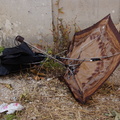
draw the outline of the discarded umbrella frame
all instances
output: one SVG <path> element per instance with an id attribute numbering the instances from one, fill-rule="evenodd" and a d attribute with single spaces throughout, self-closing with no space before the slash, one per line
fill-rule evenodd
<path id="1" fill-rule="evenodd" d="M 103 84 L 112 73 L 119 64 L 120 62 L 120 35 L 116 29 L 111 19 L 110 15 L 108 15 L 97 23 L 90 27 L 86 29 L 79 32 L 76 32 L 72 41 L 68 49 L 66 58 L 62 57 L 56 57 L 56 58 L 48 54 L 44 51 L 33 46 L 29 43 L 23 40 L 25 39 L 20 36 L 17 36 L 16 39 L 18 41 L 22 43 L 20 44 L 27 44 L 35 49 L 36 49 L 41 52 L 42 59 L 40 60 L 44 60 L 44 58 L 48 57 L 55 60 L 56 61 L 66 67 L 66 72 L 64 76 L 64 78 L 75 98 L 75 99 L 81 103 L 85 103 L 88 98 Z"/>

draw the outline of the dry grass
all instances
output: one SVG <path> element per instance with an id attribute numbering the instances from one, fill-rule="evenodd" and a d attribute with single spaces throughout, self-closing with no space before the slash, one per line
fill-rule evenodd
<path id="1" fill-rule="evenodd" d="M 120 113 L 120 80 L 119 82 L 120 74 L 120 65 L 114 72 L 106 83 L 89 99 L 85 105 L 83 105 L 77 102 L 72 95 L 70 91 L 66 85 L 64 81 L 61 81 L 56 78 L 49 79 L 45 78 L 45 77 L 40 80 L 34 79 L 35 78 L 33 74 L 27 72 L 23 74 L 24 73 L 12 76 L 14 75 L 7 76 L 0 79 L 0 105 L 4 102 L 10 103 L 13 102 L 18 102 L 22 104 L 25 108 L 23 111 L 19 112 L 16 113 L 17 118 L 20 118 L 17 120 L 115 120 L 115 117 L 111 117 L 110 118 L 109 113 L 113 111 Z M 3 120 L 4 115 L 3 113 L 1 117 L 0 115 L 0 120 Z M 9 88 L 7 84 L 11 85 L 12 89 Z M 9 120 L 11 119 L 6 119 Z"/>
<path id="2" fill-rule="evenodd" d="M 83 105 L 77 102 L 72 95 L 70 91 L 66 85 L 64 81 L 61 81 L 56 78 L 50 80 L 46 80 L 48 79 L 42 77 L 40 81 L 38 76 L 32 77 L 31 74 L 26 73 L 12 76 L 5 77 L 0 79 L 0 90 L 1 88 L 0 95 L 0 105 L 4 102 L 10 103 L 13 102 L 18 102 L 22 104 L 25 108 L 23 111 L 19 112 L 16 113 L 16 116 L 21 120 L 115 120 L 115 117 L 111 117 L 108 115 L 111 111 L 115 111 L 119 113 L 120 113 L 120 80 L 119 82 L 120 76 L 120 65 L 117 69 L 109 79 L 109 81 L 104 84 L 101 89 L 98 90 L 88 101 L 85 105 Z M 68 32 L 67 27 L 65 27 L 61 26 L 61 31 L 65 30 L 65 34 L 62 35 L 61 41 L 65 39 L 68 40 L 69 30 Z M 53 68 L 49 69 L 48 73 L 51 73 L 53 70 L 56 72 L 58 65 L 53 63 L 52 64 Z M 5 83 L 10 84 L 13 89 L 6 88 L 5 84 L 2 83 Z M 1 117 L 0 115 L 0 120 L 3 120 L 4 115 L 3 113 Z M 47 68 L 44 66 L 46 69 L 50 66 L 49 65 L 46 61 Z M 59 51 L 61 51 L 61 47 L 60 46 Z M 59 43 L 59 45 L 64 43 Z M 65 42 L 65 46 L 67 46 L 66 44 Z M 57 40 L 56 43 L 58 43 Z M 55 52 L 57 52 L 56 49 Z M 37 74 L 38 75 L 39 71 Z"/>
<path id="3" fill-rule="evenodd" d="M 109 120 L 113 120 L 114 119 L 106 116 L 105 117 L 105 113 L 109 113 L 109 111 L 115 110 L 119 112 L 120 110 L 120 102 L 118 92 L 120 91 L 114 90 L 119 88 L 117 87 L 119 86 L 114 86 L 114 88 L 115 89 L 111 89 L 111 86 L 106 88 L 107 85 L 108 87 L 108 84 L 104 85 L 93 97 L 92 95 L 92 99 L 88 101 L 89 102 L 85 105 L 82 105 L 75 101 L 69 90 L 63 82 L 58 81 L 60 80 L 54 79 L 50 81 L 41 81 L 40 84 L 36 85 L 33 89 L 32 91 L 29 91 L 30 101 L 26 103 L 23 102 L 25 101 L 22 101 L 27 110 L 23 111 L 21 120 L 29 120 L 33 118 L 35 118 L 38 120 L 105 120 L 105 119 Z"/>
<path id="4" fill-rule="evenodd" d="M 17 98 L 17 102 L 19 102 L 26 108 L 22 112 L 16 113 L 20 120 L 115 120 L 115 117 L 106 116 L 108 112 L 109 113 L 114 110 L 118 112 L 120 112 L 120 86 L 119 88 L 120 82 L 119 83 L 119 84 L 114 83 L 114 79 L 115 79 L 119 80 L 118 75 L 114 74 L 110 77 L 109 81 L 104 84 L 101 89 L 98 90 L 85 105 L 83 105 L 77 102 L 73 97 L 71 93 L 66 85 L 63 81 L 59 81 L 57 78 L 49 80 L 45 79 L 38 81 L 33 80 L 30 76 L 16 76 L 12 77 L 13 80 L 17 79 L 21 79 L 22 83 L 25 82 L 30 84 L 25 84 L 23 88 L 24 91 Z M 119 72 L 119 68 L 113 73 Z M 34 81 L 33 83 L 30 81 Z"/>

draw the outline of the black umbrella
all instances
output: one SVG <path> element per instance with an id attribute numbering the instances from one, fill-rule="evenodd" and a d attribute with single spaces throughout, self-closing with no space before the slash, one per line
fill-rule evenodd
<path id="1" fill-rule="evenodd" d="M 39 62 L 43 61 L 46 57 L 47 56 L 41 53 L 37 53 L 33 52 L 29 46 L 24 42 L 21 43 L 21 44 L 15 47 L 11 48 L 5 48 L 3 51 L 1 56 L 0 57 L 1 64 L 0 65 L 0 75 L 5 75 L 16 71 L 20 71 L 20 70 L 25 68 L 29 68 L 32 63 Z"/>

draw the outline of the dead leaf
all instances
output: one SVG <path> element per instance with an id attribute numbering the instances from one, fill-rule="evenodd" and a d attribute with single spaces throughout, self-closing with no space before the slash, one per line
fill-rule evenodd
<path id="1" fill-rule="evenodd" d="M 37 81 L 40 80 L 44 79 L 44 77 L 40 77 L 36 75 L 37 76 L 32 77 L 35 78 L 33 79 Z"/>
<path id="2" fill-rule="evenodd" d="M 37 73 L 37 75 L 42 76 L 44 76 L 45 78 L 46 74 L 42 73 Z"/>
<path id="3" fill-rule="evenodd" d="M 57 0 L 55 4 L 57 6 L 59 6 L 60 0 Z"/>
<path id="4" fill-rule="evenodd" d="M 31 69 L 30 72 L 34 73 L 32 74 L 37 74 L 38 71 L 36 69 Z"/>
<path id="5" fill-rule="evenodd" d="M 62 14 L 64 14 L 63 9 L 63 7 L 62 7 L 58 9 L 58 12 Z"/>
<path id="6" fill-rule="evenodd" d="M 31 69 L 30 71 L 34 74 L 38 76 L 40 76 L 45 77 L 46 75 L 47 74 L 41 73 L 36 69 Z"/>
<path id="7" fill-rule="evenodd" d="M 11 84 L 4 83 L 0 83 L 2 85 L 11 90 L 13 90 L 13 88 Z"/>

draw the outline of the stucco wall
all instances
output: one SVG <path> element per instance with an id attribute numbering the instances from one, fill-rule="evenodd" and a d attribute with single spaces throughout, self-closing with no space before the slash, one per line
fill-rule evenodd
<path id="1" fill-rule="evenodd" d="M 84 29 L 92 25 L 110 13 L 114 23 L 117 24 L 119 22 L 120 16 L 120 0 L 60 0 L 58 5 L 55 5 L 56 4 L 56 0 L 53 0 L 54 5 L 53 6 L 55 6 L 54 9 L 54 15 L 53 13 L 55 20 L 56 18 L 56 16 L 61 19 L 63 19 L 66 23 L 71 25 L 71 35 L 70 40 L 74 33 L 74 25 L 76 22 L 76 25 L 80 27 L 82 29 Z M 59 9 L 61 9 L 63 13 L 59 13 L 58 10 Z"/>
<path id="2" fill-rule="evenodd" d="M 52 13 L 51 4 L 51 0 L 0 0 L 0 36 L 2 41 L 4 42 L 5 46 L 9 46 L 13 44 L 13 40 L 17 34 L 22 35 L 26 40 L 31 42 L 33 43 L 37 43 L 42 44 L 42 39 L 46 43 L 45 41 L 52 41 L 52 36 L 51 32 L 52 28 Z"/>
<path id="3" fill-rule="evenodd" d="M 96 22 L 108 14 L 111 13 L 114 23 L 118 23 L 119 22 L 120 14 L 119 16 L 120 10 L 120 0 L 0 0 L 0 41 L 6 45 L 4 46 L 8 46 L 13 45 L 13 40 L 17 34 L 22 35 L 26 40 L 31 42 L 33 43 L 46 44 L 50 44 L 53 39 L 52 32 L 52 20 L 56 25 L 57 23 L 57 18 L 61 18 L 62 19 L 68 24 L 71 26 L 71 34 L 70 38 L 71 40 L 74 33 L 74 28 L 73 24 L 75 23 L 82 29 L 88 27 Z M 64 13 L 59 13 L 57 9 L 61 9 Z M 59 4 L 57 4 L 57 1 L 59 1 Z"/>

